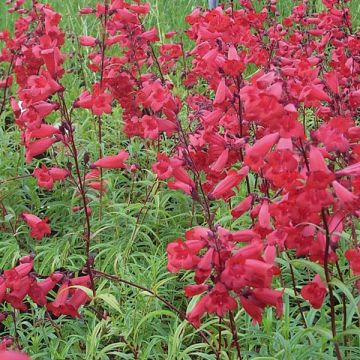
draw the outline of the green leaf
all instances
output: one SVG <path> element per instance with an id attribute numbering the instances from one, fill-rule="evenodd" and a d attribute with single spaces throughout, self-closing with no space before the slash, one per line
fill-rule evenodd
<path id="1" fill-rule="evenodd" d="M 112 308 L 116 310 L 117 312 L 121 313 L 121 309 L 119 305 L 119 303 L 116 298 L 113 294 L 105 293 L 101 293 L 103 294 L 97 294 L 95 299 L 100 299 L 102 300 L 108 305 Z"/>
<path id="2" fill-rule="evenodd" d="M 357 303 L 354 298 L 351 292 L 347 286 L 340 280 L 336 278 L 333 278 L 330 283 L 331 284 L 335 287 L 339 288 L 346 296 L 350 302 L 352 306 L 354 306 L 356 312 L 359 318 L 360 316 L 360 315 Z"/>
<path id="3" fill-rule="evenodd" d="M 308 260 L 302 259 L 293 259 L 295 260 L 290 260 L 290 263 L 296 267 L 304 268 L 308 268 L 320 275 L 320 276 L 323 280 L 325 279 L 325 275 L 324 268 L 320 265 L 315 263 Z"/>

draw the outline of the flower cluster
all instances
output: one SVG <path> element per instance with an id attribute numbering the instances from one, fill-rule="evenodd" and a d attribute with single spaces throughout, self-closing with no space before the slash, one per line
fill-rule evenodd
<path id="1" fill-rule="evenodd" d="M 78 307 L 90 300 L 88 294 L 75 286 L 84 286 L 95 292 L 90 251 L 91 229 L 88 190 L 98 191 L 101 209 L 102 195 L 106 189 L 105 169 L 137 170 L 137 165 L 128 165 L 129 153 L 125 148 L 112 155 L 103 155 L 102 121 L 117 106 L 121 107 L 124 134 L 131 138 L 138 137 L 148 144 L 156 144 L 157 156 L 151 168 L 160 182 L 166 179 L 168 188 L 184 192 L 202 217 L 203 223 L 186 231 L 183 239 L 177 238 L 167 246 L 168 270 L 175 273 L 184 270 L 194 272 L 194 283 L 185 286 L 186 297 L 200 296 L 186 318 L 197 328 L 204 314 L 214 314 L 222 318 L 242 306 L 255 322 L 260 323 L 266 306 L 274 307 L 277 315 L 281 317 L 283 289 L 275 289 L 274 280 L 282 272 L 275 259 L 283 253 L 293 276 L 292 257 L 302 257 L 323 268 L 324 277 L 315 273 L 298 293 L 314 307 L 319 309 L 329 295 L 333 338 L 336 338 L 333 285 L 334 267 L 342 281 L 339 263 L 341 233 L 346 232 L 352 235 L 345 244 L 345 256 L 354 275 L 360 275 L 360 251 L 357 243 L 354 222 L 360 215 L 360 128 L 358 124 L 360 101 L 360 38 L 352 29 L 349 11 L 342 0 L 323 0 L 323 10 L 312 14 L 307 1 L 294 5 L 290 16 L 280 20 L 275 0 L 267 1 L 262 11 L 256 11 L 250 0 L 241 0 L 207 10 L 196 8 L 186 18 L 188 25 L 186 35 L 193 46 L 187 51 L 176 31 L 165 34 L 165 43 L 160 43 L 156 28 L 146 29 L 144 25 L 150 6 L 138 0 L 111 0 L 81 9 L 80 16 L 95 16 L 100 26 L 99 37 L 79 35 L 79 43 L 88 53 L 88 67 L 96 80 L 68 105 L 64 96 L 65 89 L 61 83 L 65 56 L 61 51 L 66 38 L 59 26 L 61 18 L 50 6 L 33 1 L 30 11 L 24 11 L 22 0 L 18 0 L 10 11 L 20 13 L 13 37 L 8 30 L 0 33 L 0 40 L 6 44 L 0 55 L 0 62 L 9 64 L 8 76 L 0 80 L 0 89 L 6 90 L 16 84 L 17 95 L 10 101 L 26 152 L 26 164 L 53 148 L 62 146 L 70 160 L 65 170 L 55 164 L 42 164 L 31 172 L 40 188 L 52 190 L 56 182 L 67 180 L 74 187 L 80 203 L 72 211 L 85 211 L 86 276 L 70 279 L 57 272 L 39 283 L 32 271 L 32 258 L 23 259 L 20 265 L 4 272 L 0 279 L 0 299 L 20 310 L 26 310 L 25 295 L 57 316 L 62 314 L 78 317 Z M 88 110 L 96 120 L 99 148 L 97 160 L 91 162 L 87 152 L 80 158 L 72 113 L 79 108 Z M 52 232 L 46 220 L 25 212 L 21 215 L 31 229 L 30 236 L 38 240 Z M 227 201 L 234 223 L 227 229 L 217 220 L 218 203 Z M 178 81 L 186 90 L 181 97 L 171 76 L 181 71 Z M 48 304 L 47 293 L 60 285 L 56 299 Z M 61 117 L 61 125 L 51 124 L 47 121 L 55 113 Z M 173 148 L 162 146 L 162 139 L 172 139 Z M 298 295 L 297 285 L 293 277 L 294 294 Z"/>
<path id="2" fill-rule="evenodd" d="M 52 312 L 55 316 L 66 315 L 73 317 L 80 317 L 78 311 L 79 307 L 89 301 L 90 299 L 86 292 L 82 290 L 79 286 L 90 288 L 90 280 L 89 276 L 83 276 L 75 278 L 70 278 L 59 272 L 55 272 L 44 279 L 39 279 L 33 269 L 33 256 L 25 256 L 20 259 L 20 264 L 13 268 L 4 271 L 0 278 L 0 303 L 6 302 L 16 309 L 21 311 L 25 311 L 29 308 L 25 301 L 27 296 L 36 304 L 40 306 L 46 306 L 47 310 Z M 50 291 L 56 287 L 58 289 L 57 298 L 52 302 L 48 302 L 47 297 Z"/>
<path id="3" fill-rule="evenodd" d="M 167 186 L 183 190 L 202 206 L 208 228 L 194 229 L 187 233 L 185 242 L 178 239 L 168 246 L 168 269 L 174 273 L 182 269 L 195 271 L 195 284 L 185 288 L 185 294 L 205 294 L 188 316 L 198 326 L 200 316 L 206 312 L 221 315 L 238 307 L 230 292 L 237 294 L 241 304 L 255 321 L 261 321 L 262 310 L 266 304 L 274 306 L 281 315 L 281 293 L 271 289 L 271 280 L 279 271 L 274 262 L 277 251 L 307 258 L 324 266 L 327 283 L 330 279 L 329 265 L 337 263 L 340 234 L 351 227 L 352 221 L 359 216 L 359 127 L 356 123 L 359 103 L 359 39 L 352 31 L 348 10 L 337 1 L 325 2 L 326 8 L 322 12 L 308 15 L 306 3 L 294 7 L 292 14 L 280 23 L 277 17 L 276 2 L 259 12 L 255 11 L 250 2 L 243 0 L 240 9 L 218 7 L 210 11 L 194 10 L 186 19 L 190 26 L 186 35 L 195 42 L 195 47 L 187 54 L 192 60 L 192 65 L 186 74 L 184 84 L 191 92 L 186 101 L 191 111 L 189 118 L 194 130 L 180 130 L 180 143 L 172 157 L 160 153 L 153 169 L 159 179 L 175 179 Z M 233 233 L 220 227 L 214 221 L 213 200 L 237 198 L 235 190 L 242 183 L 248 194 L 231 211 L 235 220 L 248 212 L 252 220 L 251 228 Z M 318 276 L 300 292 L 316 308 L 320 307 L 330 285 L 324 284 Z M 358 249 L 354 238 L 354 249 L 347 251 L 346 255 L 355 274 Z M 196 89 L 200 81 L 207 84 L 213 93 L 199 94 Z M 249 76 L 245 70 L 251 66 L 259 69 Z M 249 243 L 243 247 L 237 245 L 242 241 Z M 236 240 L 238 232 L 243 239 Z"/>

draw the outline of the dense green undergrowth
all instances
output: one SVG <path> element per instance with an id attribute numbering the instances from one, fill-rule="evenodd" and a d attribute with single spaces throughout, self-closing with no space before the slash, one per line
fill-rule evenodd
<path id="1" fill-rule="evenodd" d="M 188 275 L 167 273 L 165 248 L 169 242 L 183 235 L 188 228 L 203 224 L 204 220 L 195 210 L 190 198 L 180 192 L 170 190 L 149 171 L 158 151 L 156 144 L 127 138 L 123 135 L 121 112 L 116 108 L 113 114 L 105 116 L 103 125 L 105 152 L 113 153 L 115 149 L 126 147 L 132 159 L 141 170 L 133 174 L 117 171 L 106 171 L 108 186 L 104 199 L 101 217 L 96 193 L 90 194 L 93 214 L 92 225 L 91 252 L 96 255 L 96 268 L 150 289 L 174 304 L 185 312 L 193 306 L 197 298 L 188 301 L 180 295 Z M 82 308 L 82 319 L 70 319 L 64 316 L 54 320 L 40 307 L 34 306 L 15 323 L 9 317 L 0 328 L 0 335 L 16 336 L 23 349 L 35 359 L 61 360 L 66 359 L 215 359 L 214 355 L 208 354 L 200 336 L 187 322 L 181 320 L 148 292 L 104 279 L 97 279 L 97 296 L 90 305 Z M 85 264 L 82 214 L 72 212 L 71 207 L 77 204 L 76 194 L 64 190 L 65 184 L 58 185 L 50 197 L 36 186 L 36 180 L 29 176 L 37 163 L 24 165 L 24 148 L 19 145 L 20 133 L 15 125 L 11 110 L 2 113 L 0 123 L 0 269 L 12 267 L 21 255 L 32 253 L 36 254 L 34 269 L 41 275 L 63 268 L 76 272 Z M 328 344 L 332 336 L 323 310 L 307 309 L 306 316 L 308 328 L 304 329 L 296 307 L 297 298 L 291 288 L 286 288 L 284 296 L 284 316 L 277 320 L 272 309 L 267 309 L 261 326 L 252 324 L 249 316 L 242 310 L 236 314 L 240 342 L 245 358 L 268 360 L 273 359 L 333 359 L 333 351 Z M 73 57 L 67 59 L 69 72 L 64 78 L 67 100 L 74 100 L 94 75 L 86 67 L 86 52 L 78 46 L 76 34 L 97 35 L 97 24 L 87 17 L 74 16 L 81 7 L 92 5 L 86 0 L 65 0 L 48 2 L 63 15 L 62 25 L 65 31 L 73 37 L 73 42 L 64 47 L 64 52 L 73 53 Z M 185 28 L 184 17 L 196 6 L 206 6 L 207 0 L 151 0 L 152 9 L 147 22 L 158 27 L 161 39 L 170 30 L 181 30 Z M 94 130 L 94 117 L 86 111 L 76 111 L 76 132 L 81 156 L 87 152 L 94 161 L 98 155 L 97 135 Z M 17 218 L 24 210 L 51 219 L 52 235 L 38 242 L 28 236 L 28 227 Z M 351 305 L 347 310 L 348 334 L 354 335 L 346 350 L 349 359 L 360 359 L 360 333 L 357 328 L 349 326 L 358 320 L 358 298 L 349 292 L 348 299 Z M 241 229 L 251 222 L 246 216 L 233 222 L 230 212 L 231 204 L 223 202 L 217 212 L 216 222 L 231 230 Z M 201 328 L 216 345 L 218 335 L 218 319 L 203 321 Z M 291 282 L 287 257 L 279 257 L 279 262 L 285 274 L 275 286 L 280 289 Z M 9 27 L 13 19 L 5 10 L 5 5 L 0 3 L 0 28 Z M 306 263 L 296 259 L 294 266 L 300 285 Z M 359 24 L 359 1 L 352 1 L 350 5 L 355 25 Z M 292 1 L 282 0 L 279 7 L 284 15 L 291 10 Z M 186 94 L 178 78 L 173 77 L 179 96 Z M 49 154 L 56 153 L 59 161 L 67 159 L 55 145 Z M 232 335 L 224 325 L 223 336 L 229 345 Z M 104 308 L 110 315 L 105 319 L 99 318 L 99 314 Z M 240 189 L 237 195 L 238 199 L 244 198 L 245 189 Z M 221 359 L 228 359 L 229 355 L 224 349 Z M 170 148 L 174 145 L 169 141 L 161 144 Z M 60 120 L 53 116 L 50 123 L 56 123 Z M 321 7 L 317 0 L 313 6 Z M 347 336 L 339 332 L 338 337 Z"/>

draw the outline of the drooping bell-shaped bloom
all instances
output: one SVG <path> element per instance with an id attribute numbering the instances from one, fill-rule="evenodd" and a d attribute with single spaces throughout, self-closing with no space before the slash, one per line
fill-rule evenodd
<path id="1" fill-rule="evenodd" d="M 47 309 L 52 312 L 55 316 L 59 316 L 64 313 L 63 312 L 69 293 L 69 286 L 66 282 L 60 286 L 60 287 L 57 293 L 57 295 L 54 301 L 46 304 Z"/>
<path id="2" fill-rule="evenodd" d="M 7 287 L 11 289 L 17 288 L 20 280 L 28 275 L 31 271 L 33 267 L 33 262 L 31 261 L 32 262 L 23 263 L 19 265 L 14 268 L 10 269 L 4 271 L 4 276 L 5 282 Z"/>
<path id="3" fill-rule="evenodd" d="M 80 307 L 81 306 L 90 301 L 91 299 L 87 294 L 86 292 L 80 289 L 76 289 L 76 290 L 69 300 L 66 303 L 62 311 L 63 314 L 68 315 L 72 317 L 75 317 L 80 318 L 80 315 L 78 311 Z"/>
<path id="4" fill-rule="evenodd" d="M 37 140 L 36 140 L 26 145 L 26 163 L 30 163 L 33 158 L 34 157 L 43 153 L 57 141 L 55 138 L 45 138 Z"/>
<path id="5" fill-rule="evenodd" d="M 55 182 L 56 181 L 60 181 L 64 180 L 68 175 L 69 177 L 69 172 L 68 170 L 56 167 L 51 167 L 53 168 L 49 168 L 49 173 Z"/>
<path id="6" fill-rule="evenodd" d="M 54 182 L 63 180 L 69 175 L 69 171 L 68 170 L 55 167 L 53 168 L 48 168 L 44 165 L 42 165 L 41 168 L 37 168 L 33 170 L 33 175 L 37 180 L 37 185 L 42 188 L 44 188 L 48 190 L 52 190 L 54 185 Z"/>
<path id="7" fill-rule="evenodd" d="M 256 141 L 252 147 L 248 147 L 246 150 L 245 161 L 244 159 L 245 164 L 249 166 L 252 170 L 257 171 L 263 166 L 264 162 L 264 158 L 273 146 L 275 145 L 279 138 L 279 133 L 271 133 L 273 134 L 266 135 L 260 139 Z"/>
<path id="8" fill-rule="evenodd" d="M 210 314 L 215 314 L 222 317 L 229 311 L 233 311 L 237 308 L 237 304 L 236 300 L 232 297 L 222 282 L 218 282 L 212 290 L 202 298 L 200 300 L 195 306 L 192 311 L 188 314 L 188 320 L 196 327 L 200 327 L 200 319 L 206 312 Z"/>
<path id="9" fill-rule="evenodd" d="M 237 218 L 241 217 L 244 213 L 250 209 L 253 200 L 253 196 L 251 195 L 249 195 L 243 200 L 231 211 L 231 216 L 232 214 L 233 218 Z"/>
<path id="10" fill-rule="evenodd" d="M 126 166 L 125 161 L 128 159 L 129 155 L 125 150 L 121 150 L 117 155 L 110 156 L 106 156 L 98 160 L 91 165 L 92 168 L 98 167 L 102 168 L 111 169 L 115 169 L 126 168 Z"/>
<path id="11" fill-rule="evenodd" d="M 229 150 L 227 147 L 220 155 L 216 161 L 210 167 L 212 171 L 221 172 L 223 171 L 226 164 L 228 160 L 229 156 Z"/>
<path id="12" fill-rule="evenodd" d="M 337 181 L 332 181 L 332 185 L 335 191 L 337 197 L 341 205 L 341 206 L 345 207 L 349 209 L 358 209 L 359 200 L 358 197 L 351 192 L 342 185 Z"/>
<path id="13" fill-rule="evenodd" d="M 29 134 L 30 138 L 44 138 L 49 137 L 56 134 L 60 134 L 60 133 L 59 129 L 54 126 L 46 124 L 40 124 L 42 125 L 38 128 L 31 131 L 30 132 Z"/>
<path id="14" fill-rule="evenodd" d="M 316 309 L 320 309 L 323 302 L 327 292 L 327 288 L 325 284 L 321 281 L 320 275 L 317 274 L 311 282 L 304 286 L 301 290 L 301 294 L 305 300 L 308 300 L 311 305 Z"/>
<path id="15" fill-rule="evenodd" d="M 41 219 L 35 215 L 23 212 L 22 216 L 27 223 L 31 230 L 30 235 L 32 237 L 38 240 L 41 240 L 44 236 L 52 234 L 51 233 L 51 229 L 49 225 L 47 223 L 48 219 Z"/>
<path id="16" fill-rule="evenodd" d="M 341 176 L 359 176 L 360 174 L 360 162 L 359 162 L 345 168 L 341 170 L 336 172 L 336 175 Z"/>
<path id="17" fill-rule="evenodd" d="M 37 181 L 37 185 L 42 188 L 49 190 L 53 189 L 54 181 L 54 180 L 51 176 L 46 166 L 43 165 L 41 168 L 38 168 L 34 169 L 33 174 Z"/>
<path id="18" fill-rule="evenodd" d="M 5 300 L 13 307 L 17 309 L 22 311 L 26 311 L 27 310 L 27 306 L 23 301 L 28 292 L 30 287 L 33 280 L 30 276 L 25 276 L 18 280 L 16 285 L 13 290 L 5 295 Z"/>
<path id="19" fill-rule="evenodd" d="M 95 37 L 89 36 L 81 36 L 80 35 L 79 40 L 80 45 L 90 47 L 94 47 L 98 42 L 98 41 Z"/>
<path id="20" fill-rule="evenodd" d="M 40 282 L 36 282 L 36 281 L 31 284 L 29 291 L 29 295 L 35 303 L 43 307 L 46 303 L 46 296 L 50 290 L 52 290 L 59 281 L 63 278 L 63 274 L 59 273 L 54 273 L 44 280 Z"/>
<path id="21" fill-rule="evenodd" d="M 211 191 L 208 195 L 209 199 L 217 199 L 222 198 L 226 199 L 227 198 L 231 195 L 233 194 L 232 189 L 233 188 L 238 185 L 243 178 L 247 175 L 249 168 L 246 166 L 239 170 L 240 171 L 230 170 L 228 173 L 226 177 L 217 184 L 213 191 Z"/>
<path id="22" fill-rule="evenodd" d="M 323 156 L 321 152 L 317 147 L 311 146 L 311 148 L 309 154 L 309 166 L 311 171 L 314 172 L 320 172 L 327 173 L 330 171 L 329 170 L 326 164 Z"/>
<path id="23" fill-rule="evenodd" d="M 189 246 L 190 242 L 187 241 L 185 242 L 180 239 L 176 239 L 175 241 L 167 245 L 168 262 L 167 269 L 171 272 L 177 272 L 182 269 L 188 270 L 193 268 L 199 263 L 200 259 L 196 255 L 200 249 L 195 246 Z"/>
<path id="24" fill-rule="evenodd" d="M 199 285 L 186 285 L 184 289 L 186 298 L 187 297 L 192 297 L 201 294 L 210 288 L 209 287 L 208 285 L 201 284 Z"/>
<path id="25" fill-rule="evenodd" d="M 350 265 L 351 270 L 353 271 L 354 275 L 359 275 L 360 273 L 360 252 L 359 248 L 353 248 L 355 249 L 350 249 L 346 250 L 345 255 L 345 256 L 348 261 Z"/>

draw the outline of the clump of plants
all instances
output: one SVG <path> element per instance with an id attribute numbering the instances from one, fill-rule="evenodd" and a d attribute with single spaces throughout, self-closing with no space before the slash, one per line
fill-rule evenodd
<path id="1" fill-rule="evenodd" d="M 34 265 L 37 253 L 25 253 L 20 244 L 19 258 L 13 259 L 14 267 L 3 270 L 0 277 L 1 322 L 10 317 L 20 323 L 22 314 L 33 307 L 43 307 L 53 323 L 61 324 L 63 317 L 81 318 L 83 308 L 93 309 L 100 320 L 112 316 L 102 308 L 102 303 L 118 306 L 101 295 L 105 286 L 98 287 L 98 282 L 107 278 L 107 286 L 126 285 L 154 297 L 189 326 L 204 344 L 203 353 L 218 359 L 248 357 L 248 344 L 242 341 L 238 312 L 245 311 L 252 320 L 251 326 L 261 326 L 266 309 L 272 306 L 280 323 L 284 310 L 284 295 L 291 297 L 292 314 L 307 332 L 320 332 L 331 347 L 330 355 L 338 359 L 347 359 L 358 336 L 358 304 L 360 251 L 357 236 L 360 207 L 360 127 L 358 123 L 360 103 L 360 36 L 352 27 L 347 1 L 323 0 L 319 12 L 307 0 L 293 5 L 291 15 L 281 17 L 275 0 L 266 1 L 262 7 L 249 0 L 230 1 L 213 9 L 195 8 L 186 18 L 188 27 L 184 34 L 175 29 L 160 37 L 156 27 L 149 27 L 146 20 L 151 6 L 139 0 L 105 0 L 81 9 L 75 16 L 92 17 L 98 34 L 66 34 L 61 27 L 61 15 L 44 1 L 7 0 L 14 27 L 0 32 L 2 66 L 0 116 L 11 109 L 16 129 L 8 127 L 8 131 L 18 131 L 24 165 L 29 171 L 26 181 L 36 180 L 38 190 L 49 200 L 57 187 L 73 195 L 75 202 L 69 210 L 82 218 L 83 235 L 78 248 L 85 260 L 77 271 L 61 268 L 49 274 L 39 273 Z M 107 211 L 108 177 L 118 173 L 130 180 L 132 192 L 148 172 L 153 173 L 157 183 L 171 191 L 184 193 L 191 204 L 196 223 L 166 245 L 167 271 L 177 275 L 171 279 L 185 283 L 184 293 L 178 292 L 177 297 L 194 298 L 188 312 L 179 304 L 147 287 L 99 269 L 97 254 L 92 251 L 95 242 L 92 224 L 95 220 L 101 224 Z M 53 218 L 27 210 L 20 213 L 1 230 L 16 238 L 16 225 L 27 224 L 30 244 L 52 236 Z M 9 333 L 1 343 L 0 358 L 18 360 L 27 358 L 17 337 Z M 82 116 L 86 113 L 92 117 L 91 131 L 96 134 L 96 152 L 89 153 L 81 136 Z M 87 55 L 86 70 L 82 67 L 77 74 L 71 70 L 74 53 L 66 50 L 68 42 Z M 321 329 L 309 324 L 307 313 L 318 308 L 329 328 Z M 113 147 L 108 127 L 115 133 L 120 131 L 126 138 L 121 148 Z M 82 76 L 83 86 L 74 96 L 70 77 Z M 202 328 L 202 320 L 217 319 L 212 331 Z M 146 151 L 135 155 L 131 149 L 131 143 L 141 143 Z M 141 349 L 128 346 L 134 359 L 141 357 Z M 6 201 L 1 201 L 3 216 L 7 216 Z M 25 177 L 20 174 L 3 182 L 16 181 Z"/>

